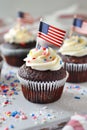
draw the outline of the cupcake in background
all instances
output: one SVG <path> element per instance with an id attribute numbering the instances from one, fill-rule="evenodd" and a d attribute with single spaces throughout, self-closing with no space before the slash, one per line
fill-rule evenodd
<path id="1" fill-rule="evenodd" d="M 86 76 L 87 74 L 87 38 L 86 38 L 82 36 L 72 36 L 69 38 L 65 39 L 63 46 L 59 49 L 59 52 L 64 62 L 64 66 L 65 68 L 69 73 L 69 77 L 67 81 L 70 82 L 75 83 L 82 82 L 86 82 L 87 80 Z"/>
<path id="2" fill-rule="evenodd" d="M 83 21 L 79 19 L 75 19 L 74 24 L 74 31 L 72 35 L 64 40 L 64 44 L 62 46 L 59 50 L 58 53 L 60 53 L 60 55 L 62 58 L 64 62 L 64 66 L 65 68 L 69 73 L 69 77 L 67 81 L 70 82 L 74 83 L 83 82 L 87 82 L 87 77 L 86 79 L 87 71 L 87 37 L 83 35 L 86 34 L 87 32 L 85 33 L 85 31 L 84 31 L 82 26 L 80 25 L 83 24 Z M 87 30 L 87 26 L 86 29 Z M 77 24 L 78 23 L 80 24 Z M 77 33 L 78 32 L 80 33 Z"/>
<path id="3" fill-rule="evenodd" d="M 11 26 L 11 22 L 7 22 L 9 21 L 5 19 L 4 21 L 4 19 L 0 19 L 0 46 L 4 41 L 4 40 L 3 36 L 6 32 L 9 26 L 10 24 Z"/>
<path id="4" fill-rule="evenodd" d="M 6 62 L 7 63 L 12 66 L 18 67 L 22 65 L 24 63 L 23 59 L 27 56 L 26 55 L 30 49 L 35 47 L 36 43 L 36 39 L 34 35 L 27 30 L 27 28 L 24 28 L 26 27 L 19 25 L 21 24 L 16 24 L 13 28 L 9 29 L 9 30 L 4 36 L 4 43 L 0 46 L 2 57 L 3 55 L 3 58 Z"/>
<path id="5" fill-rule="evenodd" d="M 2 43 L 3 45 L 4 40 L 3 36 L 6 32 L 8 27 L 11 23 L 11 21 L 2 19 L 0 19 L 0 47 Z M 3 65 L 3 59 L 1 54 L 1 50 L 0 52 L 0 74 L 1 76 L 1 72 Z"/>
<path id="6" fill-rule="evenodd" d="M 26 62 L 23 66 L 19 68 L 18 74 L 18 78 L 20 81 L 22 89 L 23 94 L 26 99 L 32 102 L 37 103 L 49 103 L 59 100 L 61 96 L 63 91 L 64 85 L 67 79 L 68 75 L 68 74 L 63 68 L 63 63 L 61 58 L 52 48 L 48 47 L 45 48 L 41 47 L 40 48 L 36 48 L 32 49 L 24 60 Z"/>
<path id="7" fill-rule="evenodd" d="M 36 36 L 38 31 L 39 21 L 40 21 L 40 17 L 34 18 L 31 14 L 27 12 L 19 11 L 17 14 L 17 22 L 26 27 L 27 27 L 27 28 L 29 31 L 30 32 L 34 35 Z"/>

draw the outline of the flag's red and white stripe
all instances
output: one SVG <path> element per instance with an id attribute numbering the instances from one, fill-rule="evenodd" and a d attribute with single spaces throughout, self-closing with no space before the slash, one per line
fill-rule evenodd
<path id="1" fill-rule="evenodd" d="M 49 42 L 50 43 L 54 44 L 60 47 L 62 45 L 64 38 L 66 32 L 63 30 L 57 28 L 49 25 L 48 32 L 47 34 L 44 33 L 39 31 L 38 33 L 38 37 L 39 37 Z"/>

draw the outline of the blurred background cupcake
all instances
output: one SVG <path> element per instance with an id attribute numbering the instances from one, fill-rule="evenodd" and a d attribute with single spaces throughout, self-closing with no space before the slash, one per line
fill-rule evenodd
<path id="1" fill-rule="evenodd" d="M 65 69 L 69 72 L 69 77 L 67 81 L 70 82 L 75 83 L 82 82 L 86 82 L 87 80 L 86 76 L 87 74 L 87 36 L 86 38 L 87 32 L 87 26 L 86 24 L 85 28 L 85 30 L 83 26 L 85 25 L 82 25 L 86 22 L 80 18 L 75 18 L 74 21 L 72 30 L 70 30 L 74 33 L 72 35 L 64 40 L 64 44 L 63 45 L 59 50 L 59 52 L 65 64 L 64 65 Z M 87 25 L 87 22 L 86 23 Z"/>
<path id="2" fill-rule="evenodd" d="M 40 17 L 35 18 L 28 12 L 18 11 L 17 16 L 16 22 L 22 25 L 23 26 L 25 26 L 29 31 L 30 32 L 35 36 L 37 36 L 38 29 L 40 18 Z"/>
<path id="3" fill-rule="evenodd" d="M 21 67 L 20 68 L 18 72 L 18 78 L 20 81 L 22 87 L 22 91 L 25 98 L 30 101 L 36 103 L 50 103 L 58 100 L 61 96 L 63 91 L 64 85 L 67 79 L 68 75 L 68 74 L 63 68 L 63 64 L 62 60 L 52 48 L 48 47 L 45 48 L 41 47 L 40 48 L 36 48 L 32 49 L 25 59 L 23 60 L 27 62 Z"/>
<path id="4" fill-rule="evenodd" d="M 1 45 L 0 50 L 1 48 L 1 53 L 3 57 L 4 61 L 7 61 L 5 62 L 12 66 L 16 66 L 18 67 L 22 65 L 24 63 L 23 60 L 28 52 L 30 50 L 28 49 L 34 48 L 36 44 L 36 40 L 34 35 L 31 33 L 29 31 L 26 27 L 22 26 L 20 25 L 22 24 L 16 23 L 16 25 L 10 29 L 9 30 L 4 36 L 4 43 Z"/>
<path id="5" fill-rule="evenodd" d="M 8 20 L 5 20 L 0 18 L 0 47 L 2 43 L 3 45 L 4 40 L 3 36 L 7 31 L 7 29 L 9 25 L 10 24 L 12 23 Z M 1 72 L 3 64 L 3 59 L 1 54 L 1 50 L 0 52 L 0 75 L 1 77 Z"/>

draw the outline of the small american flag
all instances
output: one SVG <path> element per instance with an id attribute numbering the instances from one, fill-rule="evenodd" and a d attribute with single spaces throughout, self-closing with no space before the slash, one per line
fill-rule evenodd
<path id="1" fill-rule="evenodd" d="M 40 24 L 39 28 L 38 37 L 43 38 L 41 39 L 45 40 L 50 43 L 55 44 L 55 45 L 60 47 L 62 45 L 64 37 L 66 32 L 65 31 L 50 25 L 48 25 L 48 24 L 41 21 Z"/>
<path id="2" fill-rule="evenodd" d="M 39 18 L 34 19 L 31 15 L 32 14 L 30 14 L 26 12 L 19 11 L 18 14 L 18 16 L 17 21 L 21 23 L 22 24 L 33 24 L 35 22 L 39 21 L 41 19 Z"/>
<path id="3" fill-rule="evenodd" d="M 87 21 L 77 18 L 75 18 L 73 22 L 72 30 L 80 34 L 82 34 L 87 35 Z"/>

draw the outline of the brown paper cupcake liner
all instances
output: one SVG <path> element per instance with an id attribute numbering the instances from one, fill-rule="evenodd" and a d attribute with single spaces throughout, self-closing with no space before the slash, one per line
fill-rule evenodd
<path id="1" fill-rule="evenodd" d="M 66 70 L 73 71 L 77 71 L 75 72 L 82 71 L 87 71 L 87 64 L 86 63 L 84 64 L 79 64 L 69 63 L 65 63 L 65 66 Z"/>
<path id="2" fill-rule="evenodd" d="M 23 65 L 25 62 L 22 60 L 27 56 L 23 55 L 13 55 L 15 56 L 11 55 L 9 56 L 3 56 L 3 57 L 7 64 L 9 64 L 11 66 L 19 67 Z"/>
<path id="3" fill-rule="evenodd" d="M 67 71 L 69 72 L 69 76 L 67 80 L 67 82 L 76 83 L 87 82 L 87 64 L 77 64 L 69 63 L 65 63 L 65 66 L 64 66 Z"/>
<path id="4" fill-rule="evenodd" d="M 43 90 L 43 87 L 45 91 L 46 87 L 48 90 L 50 87 L 50 91 L 52 87 L 52 89 L 57 88 L 63 85 L 64 85 L 64 84 L 66 81 L 68 77 L 68 72 L 66 72 L 66 77 L 62 79 L 57 81 L 58 80 L 54 81 L 44 82 L 45 81 L 42 82 L 38 81 L 40 82 L 36 81 L 30 81 L 22 78 L 17 74 L 18 79 L 19 79 L 21 84 L 25 85 L 26 87 L 31 86 L 32 86 L 32 87 L 34 91 L 37 90 L 37 87 L 39 91 L 39 89 L 42 90 Z"/>
<path id="5" fill-rule="evenodd" d="M 22 87 L 22 91 L 25 98 L 30 101 L 36 103 L 50 103 L 56 101 L 61 97 L 63 90 L 64 85 L 68 77 L 68 73 L 67 73 L 65 78 L 61 80 L 57 81 L 49 82 L 39 82 L 29 81 L 29 80 L 27 81 L 23 79 L 19 76 L 18 77 L 18 78 L 20 81 Z"/>
<path id="6" fill-rule="evenodd" d="M 42 92 L 42 90 L 39 90 L 39 92 L 37 88 L 37 91 L 35 91 L 30 87 L 28 86 L 29 87 L 25 87 L 23 84 L 22 86 L 22 91 L 24 96 L 27 100 L 32 102 L 35 103 L 41 103 L 39 104 L 50 103 L 56 101 L 61 97 L 63 89 L 64 86 L 62 86 L 56 89 L 57 88 L 53 89 L 50 90 L 50 88 L 44 91 L 44 87 Z"/>
<path id="7" fill-rule="evenodd" d="M 72 71 L 67 71 L 69 72 L 69 76 L 67 80 L 67 82 L 76 83 L 78 83 L 87 82 L 87 70 L 85 71 L 78 71 L 80 72 Z"/>

